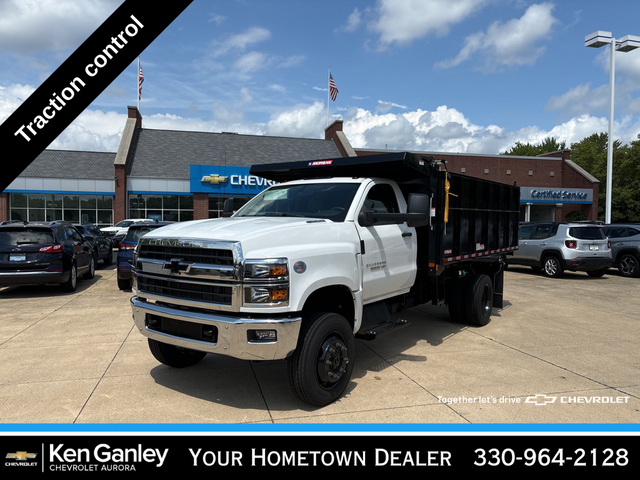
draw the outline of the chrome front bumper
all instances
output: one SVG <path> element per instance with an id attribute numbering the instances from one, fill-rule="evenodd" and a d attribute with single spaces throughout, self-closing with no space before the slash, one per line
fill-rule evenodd
<path id="1" fill-rule="evenodd" d="M 134 295 L 131 299 L 134 322 L 142 335 L 160 342 L 195 350 L 224 355 L 246 360 L 271 360 L 287 358 L 296 348 L 302 318 L 298 316 L 292 317 L 272 317 L 248 318 L 227 313 L 205 313 L 171 308 L 145 301 Z M 215 329 L 217 333 L 212 341 L 197 340 L 159 331 L 150 327 L 149 319 L 159 317 L 174 322 L 185 322 Z M 275 331 L 276 340 L 256 340 L 254 333 L 263 330 Z"/>

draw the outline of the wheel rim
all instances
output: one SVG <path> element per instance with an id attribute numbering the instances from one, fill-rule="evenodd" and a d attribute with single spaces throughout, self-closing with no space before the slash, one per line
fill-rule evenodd
<path id="1" fill-rule="evenodd" d="M 626 256 L 621 259 L 620 264 L 620 270 L 622 274 L 628 276 L 632 275 L 635 271 L 637 267 L 636 260 L 630 256 Z"/>
<path id="2" fill-rule="evenodd" d="M 545 272 L 549 275 L 556 275 L 558 271 L 558 265 L 556 260 L 552 258 L 549 259 L 545 261 Z"/>
<path id="3" fill-rule="evenodd" d="M 71 277 L 71 281 L 70 282 L 72 287 L 75 287 L 77 282 L 77 274 L 75 266 L 73 266 L 70 273 Z"/>
<path id="4" fill-rule="evenodd" d="M 490 316 L 492 309 L 492 297 L 491 290 L 487 284 L 483 290 L 482 298 L 481 303 L 482 312 L 482 316 L 486 318 Z"/>
<path id="5" fill-rule="evenodd" d="M 338 382 L 346 372 L 349 361 L 348 353 L 348 349 L 342 337 L 336 333 L 331 333 L 320 346 L 317 364 L 317 373 L 321 385 L 325 387 L 330 387 Z"/>

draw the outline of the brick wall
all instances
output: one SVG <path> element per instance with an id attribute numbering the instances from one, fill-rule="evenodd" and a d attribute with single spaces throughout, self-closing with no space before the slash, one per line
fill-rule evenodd
<path id="1" fill-rule="evenodd" d="M 8 220 L 10 220 L 9 213 L 9 194 L 5 192 L 1 192 L 3 193 L 0 193 L 0 222 Z"/>

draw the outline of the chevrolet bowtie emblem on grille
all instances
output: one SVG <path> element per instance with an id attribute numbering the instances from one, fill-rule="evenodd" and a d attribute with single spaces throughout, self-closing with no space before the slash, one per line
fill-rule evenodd
<path id="1" fill-rule="evenodd" d="M 178 274 L 181 272 L 189 273 L 192 266 L 191 264 L 180 263 L 184 260 L 181 258 L 172 258 L 170 261 L 163 264 L 163 269 L 167 269 L 171 272 L 169 273 Z"/>
<path id="2" fill-rule="evenodd" d="M 226 182 L 229 178 L 225 176 L 221 176 L 217 174 L 211 174 L 213 175 L 204 176 L 202 177 L 201 182 L 206 182 L 212 184 L 218 184 Z"/>

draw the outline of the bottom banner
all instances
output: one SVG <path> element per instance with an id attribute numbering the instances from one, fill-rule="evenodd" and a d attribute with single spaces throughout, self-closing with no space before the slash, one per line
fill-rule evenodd
<path id="1" fill-rule="evenodd" d="M 424 472 L 431 470 L 455 470 L 473 468 L 479 470 L 588 469 L 624 470 L 638 466 L 638 436 L 546 435 L 468 435 L 384 435 L 325 434 L 264 436 L 236 435 L 112 436 L 101 434 L 82 436 L 44 436 L 37 438 L 19 436 L 1 437 L 4 461 L 0 470 L 1 478 L 12 478 L 21 473 L 52 475 L 178 472 L 185 474 L 210 472 L 215 473 L 325 470 L 329 472 L 336 471 Z"/>

